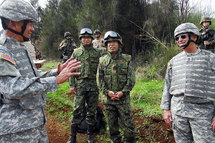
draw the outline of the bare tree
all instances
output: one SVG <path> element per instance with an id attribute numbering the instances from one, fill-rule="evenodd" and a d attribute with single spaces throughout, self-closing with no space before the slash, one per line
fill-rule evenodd
<path id="1" fill-rule="evenodd" d="M 189 0 L 177 0 L 177 1 L 179 8 L 178 13 L 179 11 L 178 18 L 179 16 L 178 22 L 181 23 L 186 22 L 188 20 L 188 16 L 192 8 L 191 8 L 189 4 Z"/>

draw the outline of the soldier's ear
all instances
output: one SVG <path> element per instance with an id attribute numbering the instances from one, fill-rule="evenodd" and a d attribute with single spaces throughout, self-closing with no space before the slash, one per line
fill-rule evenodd
<path id="1" fill-rule="evenodd" d="M 193 41 L 196 41 L 198 37 L 197 35 L 192 35 L 191 38 Z"/>

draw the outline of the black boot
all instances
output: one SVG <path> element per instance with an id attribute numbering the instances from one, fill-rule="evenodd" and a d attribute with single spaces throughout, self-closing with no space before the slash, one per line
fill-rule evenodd
<path id="1" fill-rule="evenodd" d="M 76 139 L 77 129 L 77 125 L 72 125 L 71 128 L 71 134 L 70 143 L 76 143 Z"/>
<path id="2" fill-rule="evenodd" d="M 87 134 L 88 135 L 87 139 L 87 143 L 94 143 L 94 126 L 90 125 L 88 125 Z"/>

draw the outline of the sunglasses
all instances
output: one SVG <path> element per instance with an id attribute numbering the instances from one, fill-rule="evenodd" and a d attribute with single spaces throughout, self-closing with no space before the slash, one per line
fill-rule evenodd
<path id="1" fill-rule="evenodd" d="M 106 32 L 104 36 L 104 40 L 107 40 L 109 38 L 116 38 L 120 37 L 118 33 L 113 31 L 110 31 Z"/>
<path id="2" fill-rule="evenodd" d="M 175 40 L 178 41 L 180 39 L 178 38 L 185 39 L 186 39 L 188 35 L 186 34 L 181 34 L 183 35 L 179 35 L 175 37 Z"/>

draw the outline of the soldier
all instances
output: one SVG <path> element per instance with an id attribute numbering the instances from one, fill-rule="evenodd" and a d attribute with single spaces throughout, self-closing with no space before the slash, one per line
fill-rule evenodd
<path id="1" fill-rule="evenodd" d="M 74 77 L 76 78 L 71 78 L 70 81 L 71 93 L 75 93 L 74 107 L 72 120 L 71 133 L 71 138 L 69 142 L 74 143 L 76 142 L 77 127 L 81 122 L 81 116 L 85 107 L 85 102 L 87 105 L 87 112 L 86 121 L 88 125 L 87 129 L 88 139 L 88 143 L 93 143 L 94 141 L 94 126 L 96 123 L 96 112 L 98 105 L 98 88 L 96 82 L 96 75 L 100 54 L 98 50 L 99 49 L 93 48 L 92 44 L 93 36 L 92 30 L 88 28 L 85 28 L 81 29 L 79 37 L 81 41 L 81 44 L 79 48 L 75 49 L 73 54 L 72 56 L 80 61 L 81 61 L 82 68 L 79 71 L 81 72 L 80 76 Z"/>
<path id="2" fill-rule="evenodd" d="M 119 34 L 113 31 L 106 32 L 104 37 L 105 43 L 107 47 L 108 53 L 104 56 L 99 59 L 99 64 L 97 74 L 97 83 L 101 92 L 103 93 L 103 99 L 102 101 L 104 105 L 107 117 L 108 124 L 109 128 L 109 132 L 111 140 L 115 143 L 120 143 L 122 138 L 119 131 L 119 122 L 121 128 L 124 133 L 124 143 L 135 143 L 137 140 L 132 114 L 130 107 L 130 93 L 135 83 L 135 73 L 132 68 L 131 55 L 122 54 L 121 51 L 122 44 L 122 40 Z"/>
<path id="3" fill-rule="evenodd" d="M 93 45 L 94 48 L 98 48 L 101 54 L 101 55 L 105 55 L 107 52 L 107 51 L 104 44 L 104 39 L 101 38 L 101 33 L 97 28 L 94 32 L 94 38 L 96 38 L 92 41 Z"/>
<path id="4" fill-rule="evenodd" d="M 93 47 L 98 48 L 104 47 L 105 45 L 104 46 L 104 41 L 101 37 L 101 33 L 97 28 L 94 32 L 94 37 L 95 39 L 91 42 L 93 43 Z"/>
<path id="5" fill-rule="evenodd" d="M 165 85 L 162 100 L 160 108 L 164 110 L 164 119 L 167 124 L 172 127 L 175 139 L 177 143 L 215 143 L 215 119 L 214 115 L 215 111 L 215 107 L 213 103 L 215 100 L 215 85 L 214 81 L 215 77 L 215 54 L 209 51 L 202 49 L 198 48 L 195 43 L 200 35 L 198 28 L 192 23 L 183 23 L 176 28 L 174 32 L 175 39 L 178 45 L 183 51 L 171 59 L 168 64 L 165 81 Z"/>
<path id="6" fill-rule="evenodd" d="M 26 47 L 21 42 L 28 41 L 34 31 L 33 24 L 37 19 L 37 12 L 29 2 L 22 0 L 6 0 L 0 3 L 0 15 L 3 28 L 4 28 L 4 32 L 0 39 L 0 110 L 0 143 L 49 143 L 45 126 L 46 120 L 45 112 L 46 96 L 46 92 L 54 92 L 58 88 L 58 84 L 65 82 L 71 75 L 81 75 L 78 73 L 70 73 L 80 67 L 76 61 L 71 59 L 63 65 L 59 64 L 57 69 L 42 73 L 37 70 L 30 55 L 29 54 Z"/>
<path id="7" fill-rule="evenodd" d="M 214 35 L 215 37 L 215 31 L 211 29 L 209 29 L 209 27 L 212 23 L 210 18 L 208 17 L 203 17 L 200 22 L 200 25 L 202 25 L 202 28 L 200 29 L 201 37 L 201 48 L 208 50 L 212 52 L 214 52 L 215 40 Z"/>
<path id="8" fill-rule="evenodd" d="M 65 32 L 64 34 L 64 38 L 65 38 L 60 44 L 58 48 L 58 50 L 63 52 L 62 56 L 63 62 L 64 63 L 70 58 L 75 48 L 77 47 L 75 42 L 74 41 L 71 37 L 72 36 L 70 32 Z"/>

